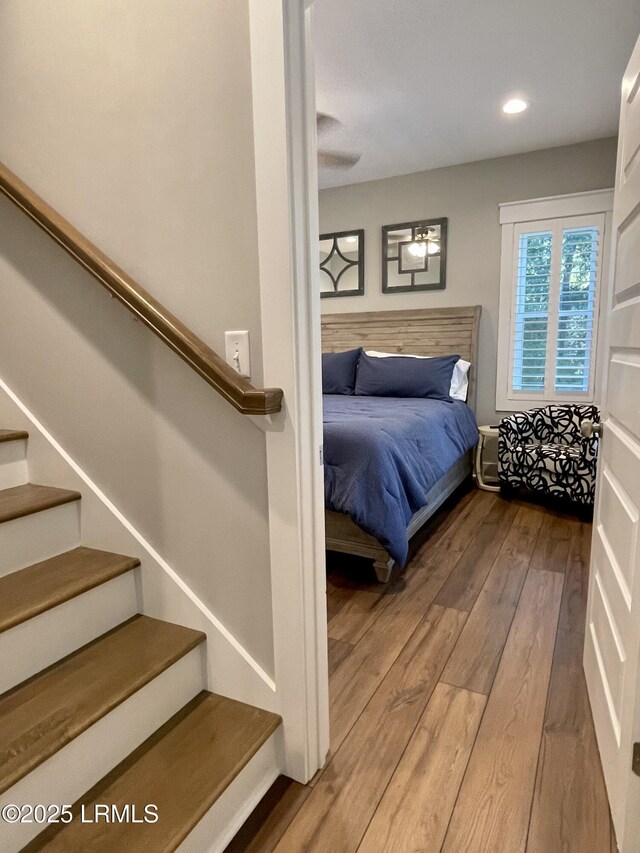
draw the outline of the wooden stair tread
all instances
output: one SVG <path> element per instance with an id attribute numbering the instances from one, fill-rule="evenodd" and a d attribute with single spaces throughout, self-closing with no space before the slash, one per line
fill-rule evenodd
<path id="1" fill-rule="evenodd" d="M 161 673 L 205 639 L 205 634 L 184 627 L 138 615 L 22 683 L 0 697 L 0 794 Z"/>
<path id="2" fill-rule="evenodd" d="M 135 568 L 140 565 L 140 561 L 135 558 L 84 547 L 79 547 L 0 578 L 0 633 Z"/>
<path id="3" fill-rule="evenodd" d="M 276 715 L 204 690 L 91 789 L 74 806 L 75 819 L 70 823 L 50 826 L 25 847 L 23 851 L 61 851 L 65 853 L 125 850 L 129 853 L 152 850 L 156 853 L 174 851 L 258 750 L 280 725 L 281 719 Z M 156 804 L 158 811 L 158 823 L 82 823 L 77 817 L 83 805 L 85 815 L 90 814 L 95 803 L 112 804 L 120 809 L 126 804 L 135 804 L 137 817 L 143 817 L 145 804 Z"/>
<path id="4" fill-rule="evenodd" d="M 7 489 L 0 490 L 0 523 L 16 519 L 34 513 L 78 500 L 82 497 L 79 492 L 47 486 L 32 484 L 27 484 Z"/>
<path id="5" fill-rule="evenodd" d="M 28 434 L 26 431 L 18 430 L 14 430 L 0 429 L 0 443 L 13 441 L 18 440 L 24 440 L 28 438 Z"/>

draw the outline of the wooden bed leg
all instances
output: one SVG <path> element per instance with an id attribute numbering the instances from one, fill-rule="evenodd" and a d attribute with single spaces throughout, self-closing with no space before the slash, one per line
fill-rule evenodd
<path id="1" fill-rule="evenodd" d="M 380 583 L 388 583 L 394 564 L 394 560 L 390 558 L 386 560 L 375 560 L 373 565 L 377 578 Z"/>

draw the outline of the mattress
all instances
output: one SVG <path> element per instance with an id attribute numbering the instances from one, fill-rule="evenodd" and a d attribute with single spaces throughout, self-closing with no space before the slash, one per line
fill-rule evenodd
<path id="1" fill-rule="evenodd" d="M 377 539 L 401 566 L 405 564 L 408 551 L 407 528 L 413 516 L 429 503 L 428 493 L 477 442 L 478 434 L 474 415 L 464 402 L 416 398 L 401 398 L 324 395 L 324 414 L 325 507 L 333 511 L 346 513 L 358 526 Z"/>

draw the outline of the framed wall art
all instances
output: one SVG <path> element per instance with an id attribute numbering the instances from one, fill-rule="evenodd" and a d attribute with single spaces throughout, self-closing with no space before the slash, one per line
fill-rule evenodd
<path id="1" fill-rule="evenodd" d="M 319 249 L 320 259 L 320 292 L 321 298 L 362 295 L 364 291 L 364 229 L 345 231 L 320 235 Z"/>
<path id="2" fill-rule="evenodd" d="M 445 289 L 446 285 L 446 260 L 447 218 L 421 220 L 382 227 L 382 289 L 384 293 Z"/>

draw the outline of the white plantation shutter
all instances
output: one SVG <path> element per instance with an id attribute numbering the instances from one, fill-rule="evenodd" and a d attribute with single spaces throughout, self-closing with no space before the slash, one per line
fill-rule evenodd
<path id="1" fill-rule="evenodd" d="M 516 274 L 516 288 L 513 333 L 513 388 L 518 391 L 543 391 L 545 386 L 551 278 L 551 263 L 553 236 L 552 231 L 531 231 L 520 234 Z"/>
<path id="2" fill-rule="evenodd" d="M 604 214 L 523 223 L 514 227 L 513 290 L 511 313 L 509 389 L 511 399 L 520 397 L 534 401 L 566 401 L 593 399 L 596 336 L 604 225 Z"/>
<path id="3" fill-rule="evenodd" d="M 558 315 L 557 349 L 554 387 L 556 392 L 589 392 L 591 383 L 594 322 L 599 274 L 598 264 L 600 257 L 600 229 L 596 224 L 580 227 L 563 229 L 562 238 Z"/>

